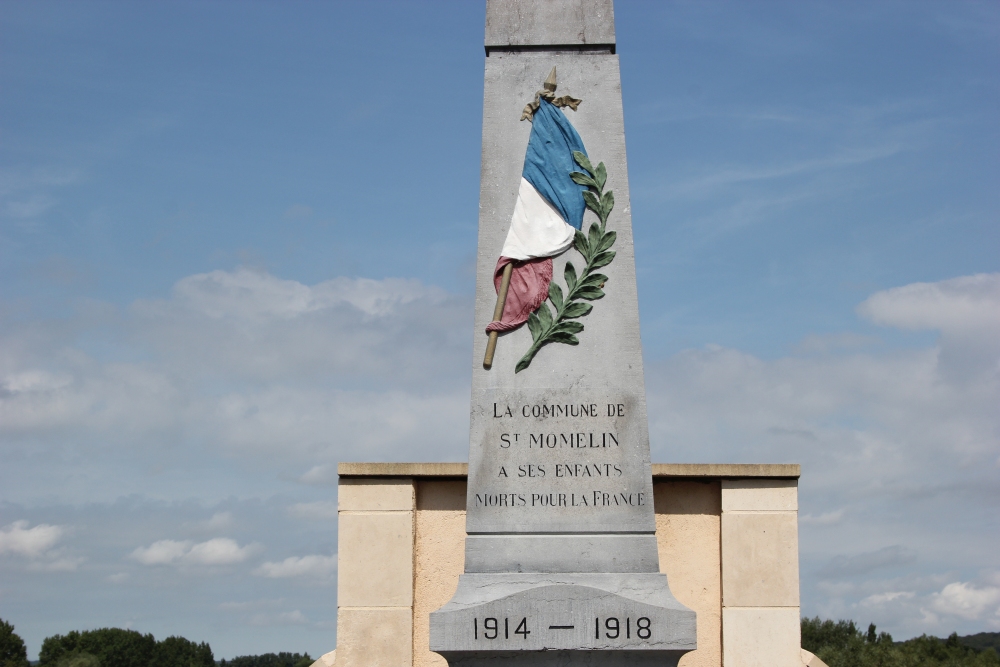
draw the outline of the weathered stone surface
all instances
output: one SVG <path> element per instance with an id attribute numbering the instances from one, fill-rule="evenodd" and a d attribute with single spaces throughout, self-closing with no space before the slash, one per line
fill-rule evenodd
<path id="1" fill-rule="evenodd" d="M 589 533 L 654 532 L 648 438 L 618 63 L 616 55 L 531 53 L 495 54 L 487 58 L 475 332 L 468 505 L 470 533 Z M 584 98 L 578 112 L 567 111 L 594 162 L 604 161 L 608 174 L 607 190 L 613 190 L 617 202 L 607 227 L 617 232 L 615 261 L 601 270 L 608 276 L 604 298 L 594 302 L 594 312 L 581 320 L 585 327 L 576 346 L 553 344 L 543 347 L 527 370 L 514 374 L 514 366 L 532 342 L 526 326 L 500 338 L 491 371 L 481 367 L 487 337 L 482 333 L 491 319 L 496 296 L 491 276 L 507 231 L 516 196 L 530 124 L 519 120 L 521 108 L 555 64 L 559 75 L 559 92 Z M 555 478 L 555 464 L 618 465 L 622 475 L 611 478 Z M 532 448 L 531 436 L 585 434 L 586 447 Z M 535 417 L 537 407 L 567 406 L 594 406 L 595 417 Z M 514 494 L 515 507 L 487 507 L 481 494 Z M 511 477 L 512 473 L 537 462 L 547 467 L 545 477 Z M 554 261 L 554 275 L 560 283 L 566 261 L 580 262 L 572 248 Z M 580 555 L 568 542 L 563 550 L 554 539 L 551 548 L 564 556 L 569 570 Z M 591 434 L 614 433 L 619 446 L 591 447 Z M 600 491 L 600 508 L 571 506 L 585 496 L 592 504 L 594 491 Z M 556 494 L 556 507 L 530 506 L 533 497 L 549 498 Z M 520 434 L 517 446 L 503 447 L 502 434 Z M 656 555 L 636 552 L 636 561 L 649 563 Z M 584 221 L 585 230 L 596 218 L 589 211 Z M 502 479 L 499 465 L 513 466 Z M 608 404 L 615 406 L 616 416 L 607 417 Z M 567 506 L 558 506 L 560 492 L 565 494 Z"/>
<path id="2" fill-rule="evenodd" d="M 658 572 L 658 559 L 655 535 L 624 535 L 604 534 L 548 535 L 469 535 L 466 541 L 465 572 L 534 572 L 557 573 L 570 571 L 577 572 Z"/>
<path id="3" fill-rule="evenodd" d="M 652 486 L 643 394 L 632 387 L 616 391 L 568 386 L 547 388 L 493 388 L 482 390 L 473 400 L 468 511 L 469 534 L 484 532 L 581 532 L 628 533 L 655 530 L 652 508 Z M 552 365 L 543 357 L 537 361 L 540 371 Z M 584 365 L 589 360 L 577 358 L 577 365 Z"/>
<path id="4" fill-rule="evenodd" d="M 569 0 L 539 2 L 535 0 L 490 0 L 487 4 L 485 47 L 567 45 L 613 45 L 615 41 L 612 0 Z"/>
<path id="5" fill-rule="evenodd" d="M 722 660 L 722 596 L 720 540 L 721 498 L 719 481 L 670 480 L 654 482 L 654 493 L 661 571 L 667 575 L 671 590 L 677 600 L 697 613 L 697 650 L 682 657 L 680 667 L 720 667 Z"/>
<path id="6" fill-rule="evenodd" d="M 336 664 L 349 667 L 383 667 L 412 665 L 412 616 L 409 607 L 396 608 L 364 609 L 342 608 L 338 611 Z"/>
<path id="7" fill-rule="evenodd" d="M 412 605 L 412 586 L 413 564 L 412 552 L 413 534 L 413 512 L 368 512 L 362 513 L 340 512 L 338 523 L 338 541 L 341 546 L 338 555 L 338 604 L 343 607 L 402 607 Z"/>
<path id="8" fill-rule="evenodd" d="M 696 646 L 695 613 L 676 601 L 659 569 L 637 298 L 618 59 L 610 49 L 563 48 L 614 43 L 612 0 L 487 0 L 487 44 L 533 47 L 487 50 L 474 343 L 465 572 L 451 601 L 430 616 L 430 645 L 453 665 L 516 660 L 518 665 L 595 664 L 671 664 Z M 564 110 L 583 140 L 592 164 L 604 163 L 615 204 L 606 228 L 616 233 L 614 261 L 602 268 L 604 297 L 593 302 L 593 312 L 577 320 L 584 326 L 578 345 L 550 344 L 540 350 L 527 369 L 515 374 L 515 366 L 533 342 L 527 326 L 501 336 L 489 371 L 481 365 L 496 301 L 493 273 L 505 240 L 517 196 L 531 124 L 520 120 L 523 106 L 532 99 L 553 67 L 557 69 L 558 94 L 583 99 L 577 111 Z M 553 282 L 564 286 L 567 261 L 581 270 L 586 262 L 575 248 L 553 259 Z M 589 209 L 582 224 L 584 234 L 598 218 Z"/>
<path id="9" fill-rule="evenodd" d="M 414 634 L 413 667 L 445 667 L 446 661 L 439 655 L 429 651 L 429 631 L 430 613 L 446 604 L 454 594 L 459 578 L 464 571 L 465 511 L 466 481 L 424 481 L 417 485 L 417 505 L 415 515 L 414 565 L 414 597 L 413 620 Z"/>
<path id="10" fill-rule="evenodd" d="M 799 607 L 799 584 L 797 514 L 793 512 L 751 513 L 722 513 L 721 547 L 723 559 L 722 575 L 723 583 L 723 604 L 728 607 Z"/>
<path id="11" fill-rule="evenodd" d="M 338 510 L 343 511 L 386 511 L 390 510 L 409 511 L 414 508 L 414 488 L 411 480 L 376 479 L 346 479 L 339 482 L 338 493 Z"/>
<path id="12" fill-rule="evenodd" d="M 723 652 L 723 664 L 727 667 L 801 667 L 803 663 L 800 646 L 800 621 L 798 608 L 727 608 L 723 608 L 723 622 L 725 637 Z"/>
<path id="13" fill-rule="evenodd" d="M 735 479 L 723 481 L 722 490 L 722 504 L 724 512 L 749 511 L 753 512 L 772 511 L 784 511 L 797 512 L 797 480 L 787 480 Z"/>
<path id="14" fill-rule="evenodd" d="M 529 52 L 525 53 L 496 53 L 486 59 L 483 140 L 476 294 L 473 381 L 473 400 L 480 400 L 478 392 L 488 389 L 511 390 L 526 388 L 591 388 L 643 392 L 643 374 L 622 106 L 618 57 L 610 54 L 589 54 Z M 565 111 L 582 138 L 593 162 L 604 161 L 608 175 L 606 190 L 613 190 L 616 203 L 607 227 L 617 233 L 615 260 L 600 271 L 608 276 L 604 298 L 594 302 L 594 312 L 580 320 L 586 327 L 577 346 L 551 344 L 542 349 L 528 370 L 514 375 L 514 366 L 532 342 L 526 326 L 500 338 L 491 371 L 481 367 L 487 339 L 483 332 L 491 320 L 496 299 L 492 275 L 507 233 L 518 190 L 531 123 L 519 120 L 523 107 L 534 95 L 554 65 L 558 72 L 558 94 L 568 94 L 583 99 L 578 111 Z M 554 260 L 554 278 L 562 284 L 566 260 L 580 265 L 578 253 L 573 248 Z M 633 416 L 646 427 L 644 394 L 641 411 Z M 588 210 L 584 220 L 584 230 L 598 218 Z"/>

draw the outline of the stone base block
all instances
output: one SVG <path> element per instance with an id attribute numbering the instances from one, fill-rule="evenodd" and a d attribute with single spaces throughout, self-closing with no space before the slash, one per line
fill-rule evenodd
<path id="1" fill-rule="evenodd" d="M 696 613 L 679 603 L 670 592 L 665 575 L 656 573 L 623 574 L 509 574 L 462 574 L 455 596 L 448 604 L 430 615 L 430 647 L 453 666 L 496 665 L 516 660 L 518 665 L 641 665 L 645 664 L 674 665 L 683 654 L 696 649 Z"/>
<path id="2" fill-rule="evenodd" d="M 724 643 L 723 652 L 723 664 L 727 667 L 801 667 L 802 661 L 800 642 L 800 620 L 798 607 L 775 608 L 723 608 Z"/>
<path id="3" fill-rule="evenodd" d="M 412 664 L 412 611 L 408 608 L 390 608 L 360 609 L 340 608 L 338 612 L 338 631 L 336 656 L 337 664 L 353 667 L 404 667 Z"/>

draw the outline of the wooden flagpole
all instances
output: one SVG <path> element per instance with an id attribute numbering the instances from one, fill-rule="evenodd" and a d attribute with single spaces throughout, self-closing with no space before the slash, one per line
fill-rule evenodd
<path id="1" fill-rule="evenodd" d="M 492 321 L 496 322 L 501 320 L 506 300 L 513 269 L 513 262 L 509 262 L 504 267 Z M 483 365 L 486 370 L 492 369 L 491 368 L 498 337 L 498 331 L 490 331 Z"/>

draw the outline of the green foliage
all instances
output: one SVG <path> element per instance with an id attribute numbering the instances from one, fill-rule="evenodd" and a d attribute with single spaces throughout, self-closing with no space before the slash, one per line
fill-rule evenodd
<path id="1" fill-rule="evenodd" d="M 991 647 L 1000 654 L 1000 633 L 994 632 L 983 632 L 977 634 L 960 637 L 959 641 L 964 645 L 981 651 Z"/>
<path id="2" fill-rule="evenodd" d="M 90 653 L 75 650 L 61 656 L 56 663 L 56 667 L 102 667 L 98 657 Z"/>
<path id="3" fill-rule="evenodd" d="M 303 654 L 282 652 L 277 654 L 271 653 L 257 655 L 236 657 L 229 661 L 225 660 L 219 661 L 219 667 L 309 667 L 314 661 L 307 653 Z"/>
<path id="4" fill-rule="evenodd" d="M 0 618 L 0 667 L 28 667 L 29 663 L 25 645 L 21 637 L 14 632 L 14 626 Z"/>
<path id="5" fill-rule="evenodd" d="M 84 632 L 73 631 L 63 635 L 55 635 L 44 640 L 39 655 L 40 667 L 70 667 L 59 664 L 62 659 L 73 660 L 81 659 L 83 653 L 97 658 L 101 667 L 149 667 L 154 655 L 157 644 L 152 634 L 141 634 L 135 631 L 116 628 L 103 628 Z M 74 667 L 85 667 L 81 664 Z"/>
<path id="6" fill-rule="evenodd" d="M 554 280 L 550 283 L 548 299 L 554 308 L 554 314 L 545 302 L 529 316 L 527 324 L 534 343 L 516 365 L 515 373 L 526 369 L 540 348 L 548 343 L 579 344 L 576 334 L 583 332 L 584 324 L 573 320 L 589 315 L 594 306 L 583 301 L 596 301 L 604 296 L 603 287 L 609 277 L 594 271 L 611 263 L 616 252 L 609 250 L 616 240 L 616 231 L 606 231 L 606 222 L 614 206 L 613 191 L 603 192 L 607 176 L 603 161 L 595 168 L 583 153 L 574 151 L 574 159 L 588 173 L 574 172 L 569 175 L 575 182 L 591 189 L 582 193 L 586 204 L 598 216 L 600 224 L 592 223 L 586 235 L 579 231 L 575 233 L 574 246 L 586 263 L 578 277 L 574 264 L 567 262 L 564 273 L 567 289 L 566 293 Z"/>
<path id="7" fill-rule="evenodd" d="M 214 655 L 208 643 L 203 642 L 198 644 L 182 637 L 172 636 L 157 643 L 151 662 L 149 667 L 215 667 Z"/>
<path id="8" fill-rule="evenodd" d="M 982 650 L 966 645 L 955 633 L 945 640 L 925 635 L 901 642 L 895 642 L 888 633 L 877 633 L 875 624 L 870 624 L 866 632 L 859 630 L 853 621 L 822 621 L 817 617 L 812 619 L 802 618 L 802 647 L 816 655 L 830 667 L 1000 667 L 1000 659 L 993 647 Z"/>
<path id="9" fill-rule="evenodd" d="M 135 631 L 116 628 L 104 628 L 90 631 L 75 631 L 46 638 L 43 642 L 39 656 L 39 667 L 215 667 L 214 655 L 208 643 L 196 643 L 181 637 L 173 636 L 158 642 L 149 634 L 143 635 Z"/>

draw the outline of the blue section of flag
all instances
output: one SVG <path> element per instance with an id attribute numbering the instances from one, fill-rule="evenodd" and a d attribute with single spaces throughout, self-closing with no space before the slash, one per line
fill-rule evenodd
<path id="1" fill-rule="evenodd" d="M 573 151 L 580 151 L 586 155 L 586 150 L 580 137 L 563 112 L 547 101 L 541 98 L 539 107 L 534 115 L 522 175 L 551 204 L 559 211 L 565 221 L 577 229 L 581 229 L 585 207 L 585 203 L 582 194 L 587 188 L 573 182 L 569 175 L 573 171 L 584 171 L 573 159 Z"/>

